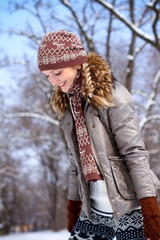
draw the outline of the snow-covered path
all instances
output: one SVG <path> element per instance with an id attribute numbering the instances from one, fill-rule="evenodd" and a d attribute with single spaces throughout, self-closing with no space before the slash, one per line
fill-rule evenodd
<path id="1" fill-rule="evenodd" d="M 46 231 L 33 232 L 25 233 L 14 233 L 7 236 L 0 236 L 0 240 L 68 240 L 69 235 L 70 235 L 67 230 L 62 230 L 58 232 L 55 232 L 50 230 L 46 230 Z M 116 238 L 113 239 L 116 240 Z"/>
<path id="2" fill-rule="evenodd" d="M 0 240 L 67 240 L 69 236 L 69 234 L 67 230 L 62 230 L 58 232 L 54 232 L 49 230 L 45 231 L 34 232 L 24 233 L 14 233 L 7 236 L 0 236 Z"/>

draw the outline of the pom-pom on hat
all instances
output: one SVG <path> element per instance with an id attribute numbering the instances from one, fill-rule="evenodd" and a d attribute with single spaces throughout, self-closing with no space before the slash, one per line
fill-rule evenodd
<path id="1" fill-rule="evenodd" d="M 42 39 L 38 51 L 38 66 L 40 70 L 40 71 L 47 70 L 56 69 L 75 66 L 75 65 L 84 63 L 87 59 L 86 60 L 86 55 L 83 44 L 81 42 L 79 37 L 75 34 L 71 32 L 68 32 L 64 30 L 57 30 L 59 31 L 54 31 L 46 33 Z"/>

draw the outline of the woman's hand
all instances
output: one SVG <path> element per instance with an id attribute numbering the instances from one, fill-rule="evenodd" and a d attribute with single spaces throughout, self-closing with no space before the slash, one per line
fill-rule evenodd
<path id="1" fill-rule="evenodd" d="M 81 208 L 82 202 L 80 201 L 73 201 L 68 199 L 67 202 L 67 228 L 69 232 L 72 232 L 73 229 L 75 224 L 79 217 L 81 212 Z"/>
<path id="2" fill-rule="evenodd" d="M 139 199 L 141 205 L 141 209 L 143 217 L 144 229 L 144 234 L 147 240 L 160 240 L 160 212 L 158 204 L 156 197 L 147 197 L 149 198 L 145 198 Z"/>

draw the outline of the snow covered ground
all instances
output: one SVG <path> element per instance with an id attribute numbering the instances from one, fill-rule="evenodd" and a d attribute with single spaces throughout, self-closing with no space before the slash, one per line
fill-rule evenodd
<path id="1" fill-rule="evenodd" d="M 24 233 L 14 233 L 7 236 L 0 236 L 0 240 L 67 240 L 69 236 L 69 234 L 67 230 L 62 230 L 58 232 L 54 232 L 49 230 L 45 231 L 34 232 Z"/>
<path id="2" fill-rule="evenodd" d="M 45 231 L 34 232 L 24 233 L 14 233 L 7 236 L 0 236 L 0 240 L 67 240 L 69 236 L 69 234 L 67 230 L 62 230 L 58 232 L 54 232 L 49 230 Z"/>

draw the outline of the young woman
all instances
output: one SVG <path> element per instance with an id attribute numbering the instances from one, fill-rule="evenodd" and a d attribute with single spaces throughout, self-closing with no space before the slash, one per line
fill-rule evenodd
<path id="1" fill-rule="evenodd" d="M 69 239 L 94 239 L 98 240 L 103 239 L 112 239 L 116 236 L 117 240 L 142 240 L 147 239 L 156 240 L 160 239 L 160 212 L 156 197 L 159 181 L 150 169 L 148 157 L 141 135 L 138 123 L 138 119 L 134 107 L 134 103 L 130 94 L 126 89 L 115 80 L 109 66 L 105 60 L 96 53 L 90 52 L 86 55 L 84 48 L 78 36 L 73 33 L 62 30 L 49 32 L 44 36 L 40 44 L 38 52 L 38 67 L 47 77 L 51 84 L 55 87 L 52 99 L 52 104 L 53 108 L 62 118 L 62 123 L 68 147 L 70 162 L 70 168 L 69 189 L 67 206 L 68 216 L 68 229 L 71 234 Z"/>

